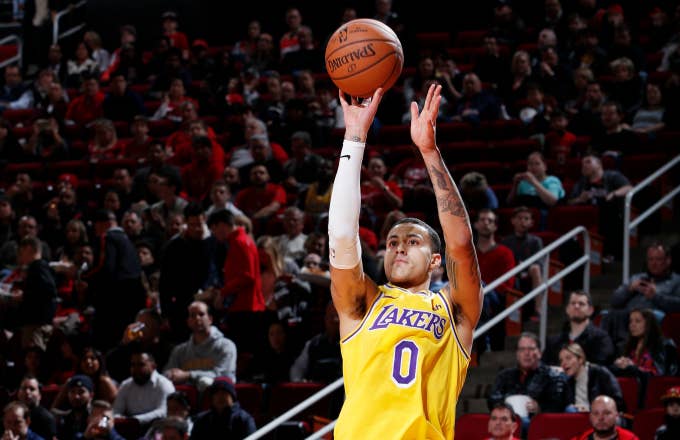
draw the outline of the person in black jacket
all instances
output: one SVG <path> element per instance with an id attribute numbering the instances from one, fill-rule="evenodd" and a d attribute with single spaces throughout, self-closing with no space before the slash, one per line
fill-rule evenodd
<path id="1" fill-rule="evenodd" d="M 12 298 L 18 305 L 14 316 L 19 329 L 18 333 L 22 347 L 37 346 L 46 349 L 49 338 L 52 332 L 52 320 L 55 315 L 57 303 L 57 290 L 54 275 L 47 262 L 42 258 L 40 241 L 34 237 L 27 236 L 19 241 L 17 256 L 17 262 L 20 267 L 25 267 L 25 275 L 23 281 L 13 286 L 11 292 Z"/>
<path id="2" fill-rule="evenodd" d="M 606 365 L 613 361 L 615 350 L 612 340 L 608 333 L 596 326 L 590 319 L 594 311 L 591 294 L 583 291 L 574 291 L 569 294 L 569 299 L 565 310 L 567 319 L 561 331 L 554 335 L 549 336 L 544 350 L 542 360 L 549 365 L 559 365 L 560 362 L 558 356 L 562 347 L 573 342 L 578 343 L 584 351 L 587 359 L 592 363 Z"/>
<path id="3" fill-rule="evenodd" d="M 583 348 L 577 342 L 563 346 L 559 353 L 560 365 L 567 377 L 567 385 L 566 389 L 568 406 L 566 412 L 590 412 L 590 404 L 598 395 L 605 395 L 611 397 L 616 403 L 619 411 L 625 411 L 625 404 L 620 386 L 616 378 L 606 367 L 588 362 Z"/>
<path id="4" fill-rule="evenodd" d="M 108 210 L 100 210 L 95 214 L 94 225 L 96 240 L 98 244 L 96 266 L 84 275 L 89 284 L 89 291 L 92 296 L 91 301 L 95 308 L 95 316 L 93 326 L 93 335 L 97 346 L 104 350 L 108 350 L 116 345 L 126 326 L 135 319 L 137 312 L 145 306 L 146 296 L 141 277 L 141 265 L 136 249 L 123 230 L 118 226 L 115 214 Z"/>
<path id="5" fill-rule="evenodd" d="M 529 415 L 522 418 L 522 432 L 526 433 L 531 415 L 540 412 L 564 412 L 566 405 L 566 375 L 556 372 L 550 367 L 541 362 L 541 352 L 538 336 L 529 332 L 523 332 L 519 337 L 516 354 L 518 366 L 504 369 L 499 373 L 488 397 L 487 402 L 490 409 L 499 403 L 503 403 L 507 397 L 515 395 L 523 395 L 529 398 L 526 404 L 526 408 L 515 408 L 518 413 L 522 412 Z"/>
<path id="6" fill-rule="evenodd" d="M 256 428 L 254 418 L 239 405 L 233 380 L 225 376 L 218 376 L 207 390 L 210 397 L 210 409 L 199 414 L 195 421 L 190 440 L 208 440 L 216 438 L 242 439 L 255 432 Z"/>

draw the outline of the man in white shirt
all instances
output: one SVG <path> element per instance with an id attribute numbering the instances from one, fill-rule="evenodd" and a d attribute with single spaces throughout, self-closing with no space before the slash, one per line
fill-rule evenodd
<path id="1" fill-rule="evenodd" d="M 142 426 L 147 426 L 153 421 L 166 416 L 167 409 L 166 398 L 176 390 L 171 381 L 156 371 L 156 364 L 152 355 L 144 351 L 132 354 L 130 364 L 131 377 L 123 381 L 120 387 L 113 406 L 115 417 L 128 417 L 137 419 Z"/>

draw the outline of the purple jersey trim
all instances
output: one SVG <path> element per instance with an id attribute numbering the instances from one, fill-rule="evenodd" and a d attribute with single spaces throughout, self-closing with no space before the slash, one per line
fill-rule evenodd
<path id="1" fill-rule="evenodd" d="M 455 337 L 457 343 L 464 355 L 468 359 L 470 359 L 470 356 L 465 349 L 462 344 L 457 333 L 455 321 L 454 321 L 449 302 L 439 290 L 435 293 L 440 297 L 443 302 L 450 320 L 450 325 Z"/>
<path id="2" fill-rule="evenodd" d="M 406 289 L 402 288 L 401 287 L 392 285 L 393 284 L 386 283 L 385 286 L 392 288 L 398 289 L 407 293 L 412 294 L 417 294 L 421 295 L 430 296 L 432 292 L 428 291 L 424 291 L 412 292 Z"/>
<path id="3" fill-rule="evenodd" d="M 385 295 L 381 292 L 376 298 L 370 308 L 365 315 L 361 322 L 354 331 L 342 340 L 341 339 L 341 344 L 347 342 L 361 330 L 365 324 L 379 300 Z"/>

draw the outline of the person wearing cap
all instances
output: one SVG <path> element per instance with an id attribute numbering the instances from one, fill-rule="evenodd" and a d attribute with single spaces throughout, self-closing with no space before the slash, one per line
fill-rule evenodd
<path id="1" fill-rule="evenodd" d="M 189 71 L 193 80 L 205 80 L 210 78 L 215 69 L 215 60 L 208 53 L 209 46 L 206 40 L 200 39 L 195 39 L 191 45 L 191 53 L 189 61 Z"/>
<path id="2" fill-rule="evenodd" d="M 182 56 L 185 60 L 189 58 L 189 46 L 188 39 L 185 33 L 178 31 L 178 16 L 176 12 L 172 11 L 167 11 L 162 14 L 162 22 L 163 34 L 169 38 L 173 47 L 179 48 L 182 52 Z"/>
<path id="3" fill-rule="evenodd" d="M 237 393 L 233 382 L 230 377 L 221 376 L 216 378 L 208 390 L 210 401 L 210 409 L 199 414 L 195 421 L 190 440 L 209 440 L 217 438 L 242 439 L 256 431 L 255 419 L 246 410 L 242 408 L 237 400 Z"/>
<path id="4" fill-rule="evenodd" d="M 92 410 L 91 406 L 93 398 L 94 386 L 92 379 L 88 376 L 83 374 L 78 374 L 71 377 L 66 383 L 68 405 L 69 409 L 65 411 L 54 409 L 53 411 L 58 414 L 57 425 L 57 438 L 61 440 L 71 440 L 80 439 L 87 428 L 88 424 L 88 419 Z"/>
<path id="5" fill-rule="evenodd" d="M 665 407 L 664 422 L 656 431 L 654 440 L 674 440 L 680 438 L 680 386 L 675 386 L 668 389 L 661 397 L 661 401 Z"/>
<path id="6" fill-rule="evenodd" d="M 87 273 L 85 277 L 90 286 L 90 291 L 98 293 L 92 298 L 96 309 L 93 325 L 93 336 L 98 347 L 107 350 L 116 345 L 120 336 L 128 323 L 133 321 L 138 311 L 145 306 L 146 293 L 141 280 L 141 266 L 136 249 L 125 233 L 123 229 L 119 227 L 114 212 L 107 210 L 98 210 L 94 217 L 94 225 L 97 262 L 94 268 Z"/>

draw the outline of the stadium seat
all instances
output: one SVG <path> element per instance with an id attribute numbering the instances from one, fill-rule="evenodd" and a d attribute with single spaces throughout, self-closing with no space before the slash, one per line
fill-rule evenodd
<path id="1" fill-rule="evenodd" d="M 591 232 L 597 232 L 599 221 L 599 211 L 597 207 L 592 205 L 574 205 L 570 206 L 562 205 L 552 207 L 548 212 L 547 229 L 559 233 L 565 233 L 577 226 L 583 226 Z"/>
<path id="2" fill-rule="evenodd" d="M 528 440 L 555 439 L 568 440 L 591 427 L 588 413 L 539 413 L 532 418 L 529 426 L 528 435 Z"/>
<path id="3" fill-rule="evenodd" d="M 188 400 L 191 407 L 191 412 L 193 413 L 197 412 L 201 410 L 198 404 L 199 402 L 198 391 L 196 387 L 192 385 L 188 384 L 179 384 L 175 385 L 176 392 L 181 392 L 185 394 Z"/>
<path id="4" fill-rule="evenodd" d="M 127 439 L 139 439 L 144 433 L 144 432 L 140 423 L 137 419 L 130 417 L 116 417 L 114 420 L 114 426 L 117 432 L 122 436 Z"/>
<path id="5" fill-rule="evenodd" d="M 109 159 L 103 160 L 93 163 L 92 168 L 93 177 L 96 181 L 100 181 L 108 179 L 112 177 L 115 170 L 119 168 L 125 168 L 129 169 L 131 174 L 133 174 L 138 164 L 138 161 L 134 159 L 127 159 L 124 158 L 120 159 Z"/>
<path id="6" fill-rule="evenodd" d="M 46 408 L 50 408 L 61 388 L 61 386 L 56 384 L 50 384 L 44 386 L 40 389 L 41 393 L 41 406 Z"/>
<path id="7" fill-rule="evenodd" d="M 38 112 L 34 109 L 5 109 L 2 113 L 1 117 L 6 120 L 13 126 L 19 123 L 26 125 L 30 125 L 34 119 L 38 116 Z"/>
<path id="8" fill-rule="evenodd" d="M 638 379 L 631 377 L 616 377 L 622 391 L 624 403 L 626 404 L 625 413 L 633 415 L 638 411 L 639 385 Z"/>
<path id="9" fill-rule="evenodd" d="M 664 394 L 667 389 L 673 386 L 680 386 L 680 377 L 670 376 L 651 376 L 648 380 L 644 403 L 644 409 L 663 407 L 660 397 Z"/>
<path id="10" fill-rule="evenodd" d="M 252 415 L 257 420 L 263 412 L 263 389 L 260 384 L 250 383 L 237 383 L 235 386 L 238 400 L 242 407 Z"/>
<path id="11" fill-rule="evenodd" d="M 56 180 L 59 175 L 66 173 L 75 175 L 79 178 L 85 178 L 89 177 L 89 172 L 90 166 L 89 162 L 82 160 L 70 160 L 68 161 L 60 161 L 52 163 L 46 168 L 46 178 L 49 180 Z"/>
<path id="12" fill-rule="evenodd" d="M 44 168 L 43 163 L 37 162 L 26 162 L 24 163 L 10 163 L 6 165 L 2 171 L 3 176 L 5 181 L 9 182 L 13 182 L 17 175 L 21 173 L 26 173 L 30 175 L 32 179 L 40 178 Z"/>
<path id="13" fill-rule="evenodd" d="M 462 177 L 469 172 L 475 171 L 483 174 L 486 178 L 489 184 L 501 183 L 508 180 L 509 176 L 509 170 L 504 164 L 499 161 L 479 161 L 475 162 L 469 162 L 457 163 L 452 166 L 453 179 L 458 183 Z"/>
<path id="14" fill-rule="evenodd" d="M 315 382 L 286 382 L 277 384 L 272 388 L 269 403 L 268 413 L 270 417 L 275 417 L 283 413 L 324 388 L 326 384 Z M 324 398 L 296 416 L 299 418 L 314 415 L 328 416 L 328 398 Z"/>
<path id="15" fill-rule="evenodd" d="M 457 418 L 455 428 L 455 433 L 456 437 L 468 440 L 483 440 L 488 438 L 488 423 L 490 415 L 483 413 L 468 413 L 462 415 Z"/>
<path id="16" fill-rule="evenodd" d="M 462 30 L 458 32 L 454 39 L 454 47 L 475 47 L 480 46 L 484 40 L 484 36 L 488 34 L 488 29 L 479 29 L 477 30 Z"/>
<path id="17" fill-rule="evenodd" d="M 470 124 L 463 122 L 437 122 L 437 137 L 440 142 L 448 142 L 469 140 L 473 132 L 472 127 Z"/>
<path id="18" fill-rule="evenodd" d="M 502 140 L 496 140 L 490 143 L 490 149 L 488 153 L 489 160 L 518 160 L 525 159 L 532 152 L 540 149 L 540 144 L 535 139 L 506 139 Z"/>
<path id="19" fill-rule="evenodd" d="M 523 125 L 521 121 L 517 119 L 504 120 L 503 118 L 498 120 L 486 121 L 482 121 L 477 128 L 475 132 L 480 139 L 496 140 L 513 139 L 520 137 L 523 129 Z"/>
<path id="20" fill-rule="evenodd" d="M 639 411 L 635 416 L 633 423 L 633 427 L 632 431 L 642 440 L 647 439 L 653 439 L 656 429 L 664 423 L 665 408 L 654 408 L 652 409 L 647 409 Z"/>
<path id="21" fill-rule="evenodd" d="M 385 144 L 402 144 L 410 139 L 410 126 L 406 124 L 399 124 L 397 125 L 383 125 L 379 130 L 377 135 L 377 139 L 378 143 Z"/>
<path id="22" fill-rule="evenodd" d="M 444 31 L 440 32 L 419 32 L 415 34 L 415 38 L 418 46 L 421 49 L 441 49 L 445 48 L 450 45 L 451 41 L 450 35 L 448 31 Z"/>
<path id="23" fill-rule="evenodd" d="M 466 140 L 468 141 L 448 142 L 443 142 L 439 145 L 443 156 L 446 161 L 451 163 L 472 162 L 481 161 L 485 157 L 485 153 L 488 149 L 488 144 L 482 141 L 474 140 Z"/>

